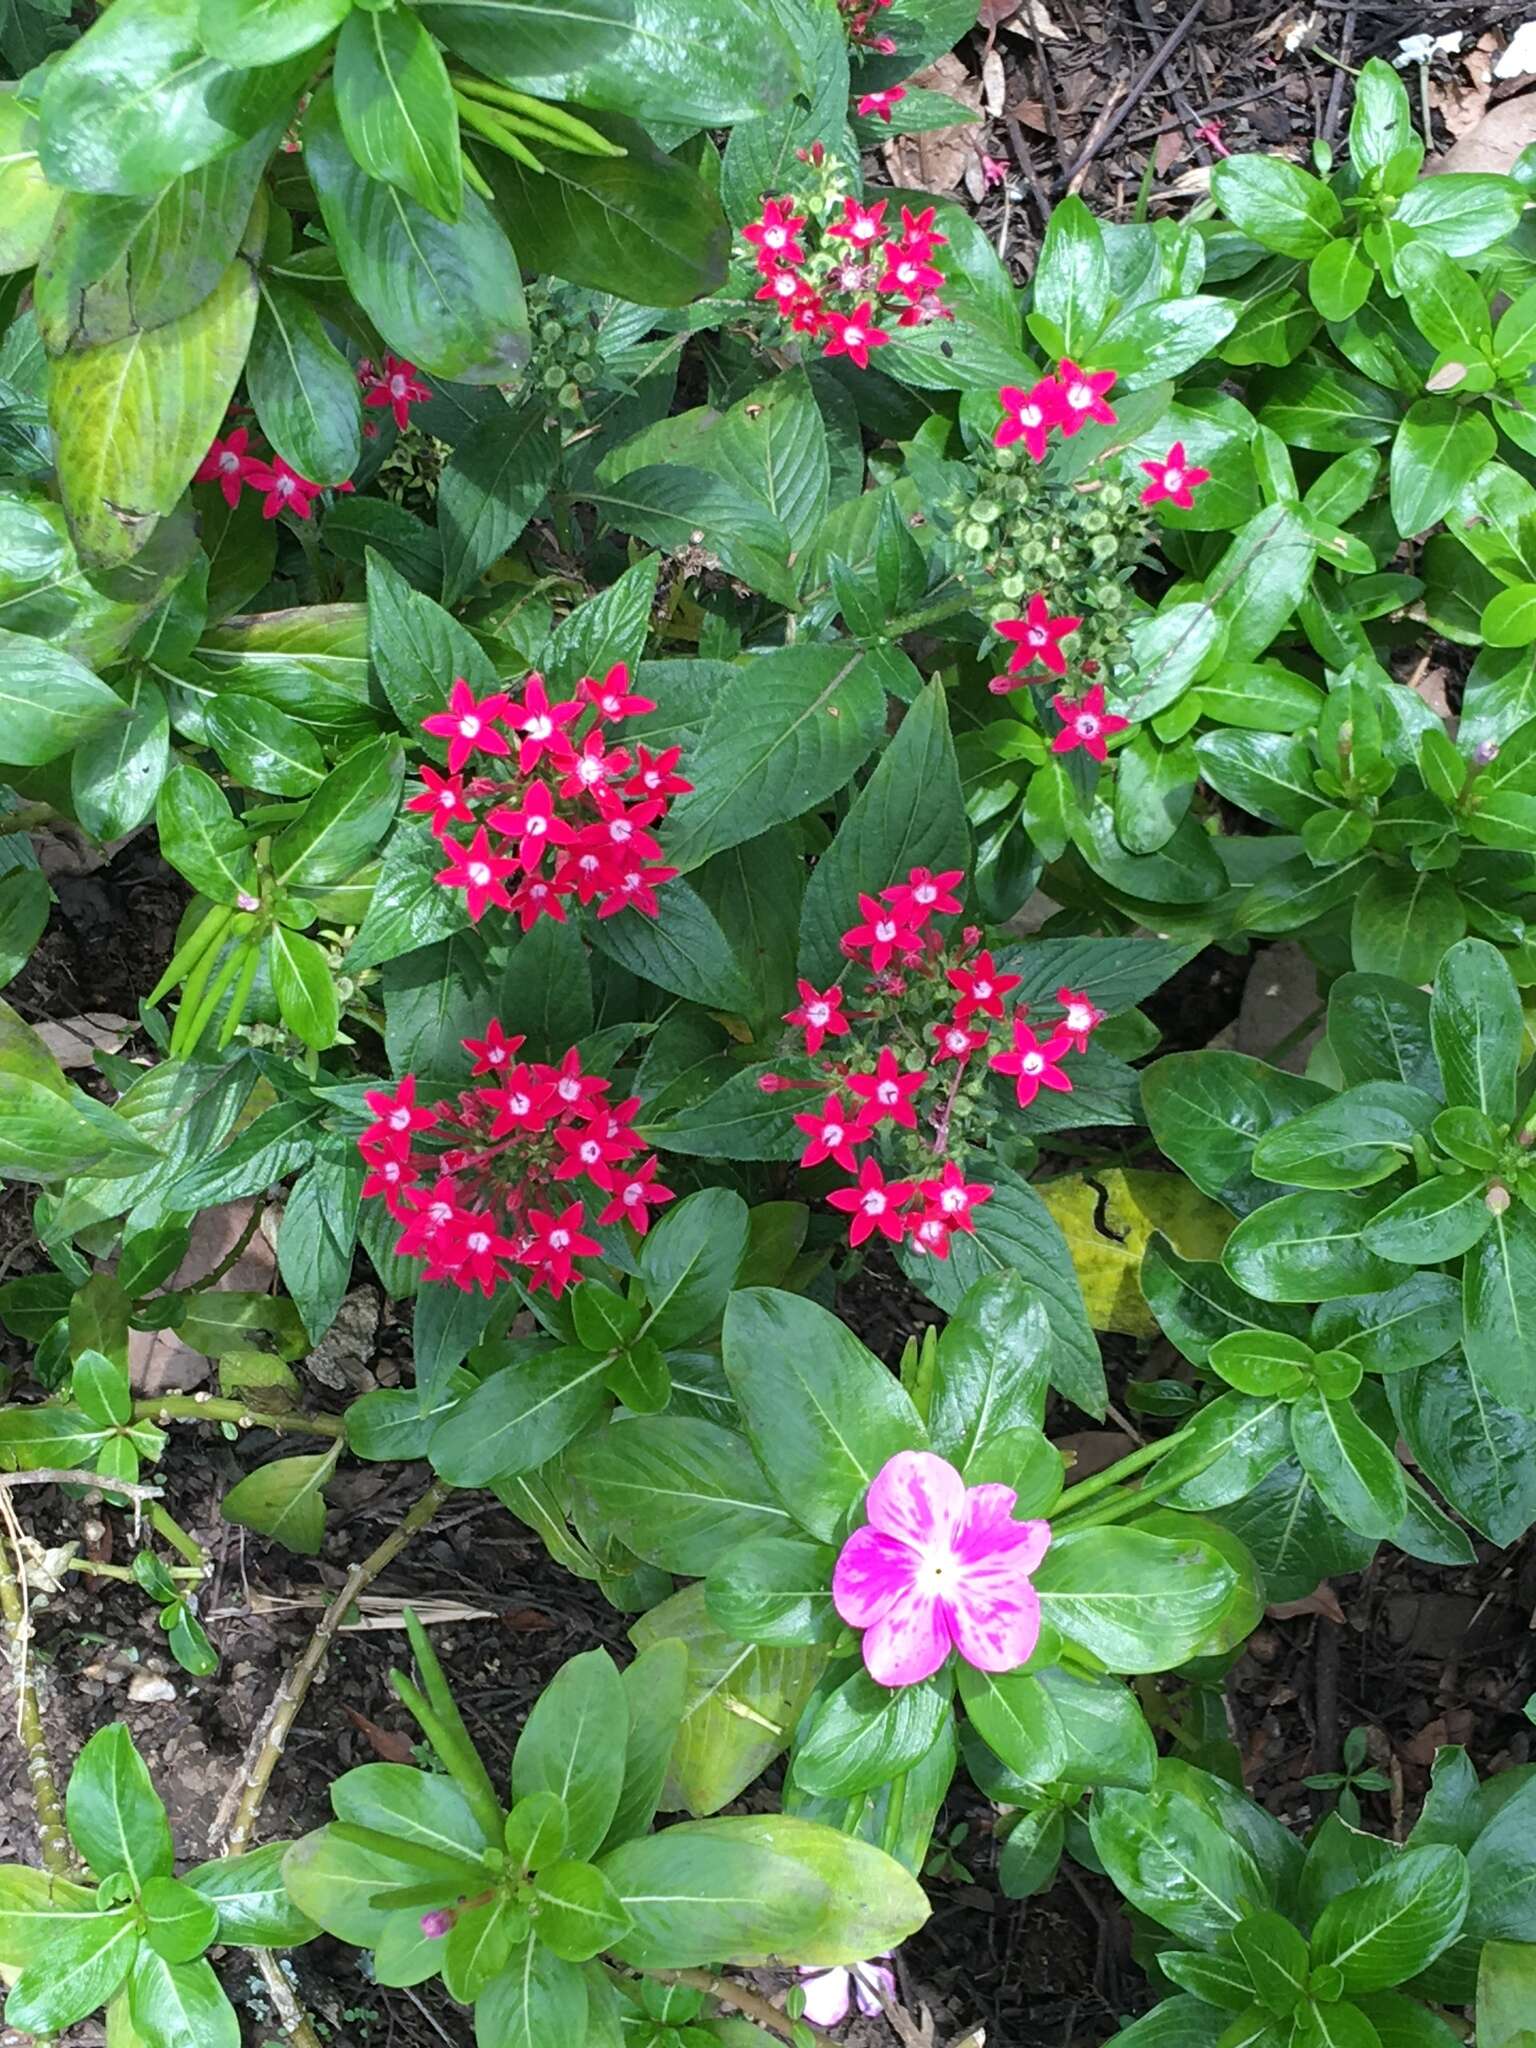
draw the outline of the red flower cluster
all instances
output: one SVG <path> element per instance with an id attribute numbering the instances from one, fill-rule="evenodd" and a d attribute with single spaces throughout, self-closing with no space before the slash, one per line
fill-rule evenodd
<path id="1" fill-rule="evenodd" d="M 994 445 L 1002 449 L 1022 440 L 1033 462 L 1043 462 L 1052 430 L 1059 430 L 1064 438 L 1070 438 L 1091 420 L 1112 425 L 1118 419 L 1104 397 L 1116 381 L 1115 372 L 1083 370 L 1069 359 L 1062 359 L 1056 375 L 1041 378 L 1028 392 L 1013 386 L 1002 386 L 998 395 L 1005 414 L 994 435 Z"/>
<path id="2" fill-rule="evenodd" d="M 362 389 L 364 407 L 389 409 L 397 428 L 403 430 L 408 424 L 411 405 L 427 400 L 431 395 L 430 387 L 421 380 L 421 374 L 411 362 L 387 353 L 382 371 L 367 357 L 357 364 L 357 378 Z"/>
<path id="3" fill-rule="evenodd" d="M 793 1118 L 807 1139 L 799 1164 L 811 1168 L 829 1160 L 854 1179 L 828 1196 L 829 1205 L 850 1216 L 849 1241 L 855 1247 L 876 1233 L 942 1259 L 955 1231 L 973 1231 L 973 1212 L 991 1196 L 990 1184 L 966 1180 L 962 1161 L 950 1156 L 962 1087 L 972 1058 L 988 1046 L 1020 976 L 1000 971 L 973 926 L 951 941 L 934 920 L 959 913 L 962 872 L 913 868 L 905 881 L 859 899 L 861 919 L 842 935 L 843 954 L 869 972 L 863 995 L 873 1008 L 845 1008 L 845 988 L 798 983 L 800 1002 L 784 1019 L 804 1034 L 804 1051 L 822 1064 L 825 1079 L 807 1083 L 770 1073 L 758 1083 L 769 1094 L 806 1086 L 825 1092 L 820 1107 Z M 1070 1091 L 1072 1082 L 1059 1063 L 1067 1051 L 1082 1051 L 1104 1015 L 1084 993 L 1064 988 L 1057 993 L 1064 1010 L 1043 1046 L 1027 1024 L 1025 1005 L 1013 1010 L 1011 1048 L 990 1054 L 991 1069 L 1015 1078 L 1018 1103 L 1027 1105 L 1041 1088 Z M 890 1180 L 878 1155 L 881 1139 L 902 1133 L 931 1160 L 931 1171 Z M 927 1023 L 915 1025 L 903 1008 L 921 1012 Z M 892 1035 L 907 1046 L 902 1058 L 890 1044 Z"/>
<path id="4" fill-rule="evenodd" d="M 526 676 L 520 700 L 498 691 L 478 702 L 464 678 L 454 678 L 446 709 L 423 720 L 423 730 L 447 741 L 447 774 L 421 766 L 422 787 L 405 808 L 428 816 L 449 862 L 435 877 L 445 887 L 464 890 L 469 915 L 476 923 L 491 904 L 516 913 L 525 932 L 543 915 L 564 923 L 566 898 L 596 905 L 600 919 L 632 906 L 653 917 L 659 912 L 655 890 L 678 871 L 662 864 L 655 831 L 667 814 L 672 797 L 693 787 L 675 771 L 681 749 L 613 746 L 607 729 L 612 723 L 656 709 L 653 701 L 632 693 L 627 665 L 617 663 L 602 680 L 584 676 L 571 699 L 552 703 L 539 673 Z M 450 834 L 458 824 L 475 828 L 467 845 Z"/>
<path id="5" fill-rule="evenodd" d="M 873 25 L 881 11 L 891 6 L 894 0 L 837 0 L 849 42 L 863 51 L 887 55 L 895 53 L 895 40 L 886 34 L 874 32 Z"/>
<path id="6" fill-rule="evenodd" d="M 916 214 L 902 205 L 899 237 L 885 224 L 886 200 L 867 207 L 849 194 L 841 199 L 841 215 L 813 224 L 810 212 L 796 214 L 794 198 L 765 198 L 761 218 L 743 228 L 743 239 L 754 249 L 761 282 L 755 298 L 772 303 L 795 331 L 822 340 L 824 356 L 847 355 L 860 369 L 868 366 L 870 351 L 888 343 L 892 336 L 879 325 L 878 297 L 901 305 L 896 325 L 909 328 L 954 315 L 939 299 L 945 276 L 931 261 L 934 250 L 948 241 L 934 226 L 935 210 L 931 205 Z"/>
<path id="7" fill-rule="evenodd" d="M 301 476 L 278 454 L 261 455 L 249 448 L 249 429 L 238 427 L 215 439 L 194 475 L 194 481 L 217 483 L 228 506 L 235 506 L 247 485 L 263 498 L 262 517 L 270 521 L 286 510 L 301 519 L 309 519 L 315 498 L 329 487 L 348 495 L 354 488 L 349 479 L 331 487 L 319 485 Z"/>
<path id="8" fill-rule="evenodd" d="M 523 1040 L 491 1019 L 484 1039 L 462 1041 L 473 1059 L 472 1076 L 493 1079 L 430 1105 L 417 1103 L 415 1077 L 407 1074 L 393 1091 L 369 1091 L 365 1099 L 375 1119 L 358 1142 L 368 1168 L 363 1197 L 381 1197 L 402 1230 L 394 1251 L 401 1257 L 426 1259 L 425 1278 L 490 1295 L 515 1266 L 530 1292 L 544 1286 L 556 1299 L 581 1276 L 576 1261 L 601 1255 L 577 1183 L 585 1181 L 603 1199 L 595 1219 L 599 1228 L 628 1220 L 642 1236 L 649 1225 L 650 1207 L 674 1198 L 655 1178 L 657 1161 L 632 1129 L 640 1098 L 609 1103 L 609 1080 L 585 1073 L 574 1047 L 555 1065 L 517 1059 Z"/>

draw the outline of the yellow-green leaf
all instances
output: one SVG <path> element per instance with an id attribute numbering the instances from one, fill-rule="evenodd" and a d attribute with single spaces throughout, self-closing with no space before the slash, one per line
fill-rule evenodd
<path id="1" fill-rule="evenodd" d="M 1070 1175 L 1034 1185 L 1067 1240 L 1090 1321 L 1095 1329 L 1137 1336 L 1154 1336 L 1158 1328 L 1141 1292 L 1139 1272 L 1148 1238 L 1157 1231 L 1167 1236 L 1183 1258 L 1217 1260 L 1234 1223 L 1232 1217 L 1180 1175 L 1113 1168 L 1086 1175 Z"/>

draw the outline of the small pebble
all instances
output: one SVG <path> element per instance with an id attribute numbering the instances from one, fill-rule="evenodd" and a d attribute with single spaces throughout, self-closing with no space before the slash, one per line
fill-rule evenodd
<path id="1" fill-rule="evenodd" d="M 158 1704 L 174 1701 L 177 1696 L 175 1687 L 165 1678 L 148 1671 L 139 1671 L 131 1680 L 128 1687 L 129 1699 L 138 1704 Z"/>

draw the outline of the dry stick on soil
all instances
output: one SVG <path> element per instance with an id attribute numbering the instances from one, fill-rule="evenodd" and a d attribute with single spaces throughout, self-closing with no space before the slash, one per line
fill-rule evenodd
<path id="1" fill-rule="evenodd" d="M 248 1751 L 245 1767 L 234 1780 L 209 1832 L 209 1847 L 233 1856 L 250 1847 L 251 1835 L 283 1748 L 310 1688 L 352 1604 L 433 1517 L 451 1490 L 443 1481 L 434 1481 L 384 1540 L 353 1569 L 316 1626 L 306 1649 L 282 1682 Z M 263 1949 L 253 1951 L 279 2020 L 295 2048 L 322 2048 L 318 2038 L 272 1951 Z"/>
<path id="2" fill-rule="evenodd" d="M 0 1473 L 0 1489 L 47 1483 L 90 1487 L 101 1493 L 127 1497 L 137 1502 L 158 1500 L 165 1490 L 159 1486 L 113 1479 L 109 1480 L 87 1470 L 73 1469 L 36 1468 L 23 1471 Z"/>
<path id="3" fill-rule="evenodd" d="M 30 1614 L 26 1596 L 19 1530 L 7 1493 L 0 1491 L 0 1514 L 5 1521 L 8 1540 L 0 1540 L 0 1613 L 3 1617 L 17 1698 L 18 1733 L 26 1752 L 28 1776 L 37 1818 L 42 1865 L 53 1876 L 70 1880 L 76 1875 L 63 1812 L 44 1733 L 43 1720 L 29 1664 Z M 11 1545 L 15 1546 L 16 1566 L 12 1564 Z"/>
<path id="4" fill-rule="evenodd" d="M 717 1976 L 705 1969 L 645 1969 L 644 1975 L 696 1989 L 732 2006 L 760 2027 L 794 2041 L 797 2026 L 809 2037 L 815 2048 L 840 2048 L 832 2036 L 802 2021 L 796 2022 L 755 1991 L 730 1979 Z"/>
<path id="5" fill-rule="evenodd" d="M 1057 181 L 1056 192 L 1073 189 L 1097 155 L 1113 136 L 1140 101 L 1147 87 L 1157 76 L 1188 35 L 1204 5 L 1204 0 L 1193 0 L 1185 14 L 1156 51 L 1147 65 L 1131 84 L 1109 118 L 1097 125 L 1093 134 L 1070 166 Z"/>

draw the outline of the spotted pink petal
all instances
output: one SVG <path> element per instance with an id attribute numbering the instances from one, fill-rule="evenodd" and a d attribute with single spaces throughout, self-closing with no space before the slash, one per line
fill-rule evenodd
<path id="1" fill-rule="evenodd" d="M 1044 1557 L 1051 1541 L 1050 1524 L 1043 1520 L 1016 1521 L 997 1513 L 993 1501 L 977 1502 L 976 1494 L 1008 1493 L 1016 1501 L 1009 1488 L 974 1488 L 967 1502 L 967 1513 L 954 1541 L 955 1558 L 965 1572 L 998 1561 L 1022 1581 L 1032 1575 Z"/>
<path id="2" fill-rule="evenodd" d="M 833 1575 L 833 1603 L 841 1619 L 851 1627 L 868 1628 L 883 1618 L 897 1602 L 907 1597 L 912 1590 L 917 1560 L 910 1548 L 894 1537 L 866 1525 L 852 1534 L 840 1553 Z"/>
<path id="3" fill-rule="evenodd" d="M 968 1489 L 964 1514 L 956 1538 L 956 1549 L 962 1548 L 971 1532 L 990 1531 L 995 1525 L 1009 1522 L 1017 1502 L 1016 1490 L 999 1483 L 986 1483 Z"/>
<path id="4" fill-rule="evenodd" d="M 866 1510 L 871 1525 L 921 1552 L 946 1544 L 964 1516 L 966 1495 L 963 1479 L 951 1464 L 931 1452 L 901 1451 L 888 1460 L 869 1487 Z"/>
<path id="5" fill-rule="evenodd" d="M 1040 1631 L 1039 1599 L 1029 1581 L 1002 1569 L 1002 1560 L 991 1560 L 973 1571 L 967 1571 L 949 1602 L 949 1630 L 963 1658 L 977 1669 L 1006 1673 L 1025 1663 L 1035 1647 Z"/>
<path id="6" fill-rule="evenodd" d="M 878 1683 L 892 1689 L 918 1683 L 938 1672 L 950 1653 L 951 1637 L 944 1606 L 932 1592 L 911 1587 L 862 1637 L 862 1652 L 868 1674 Z"/>

